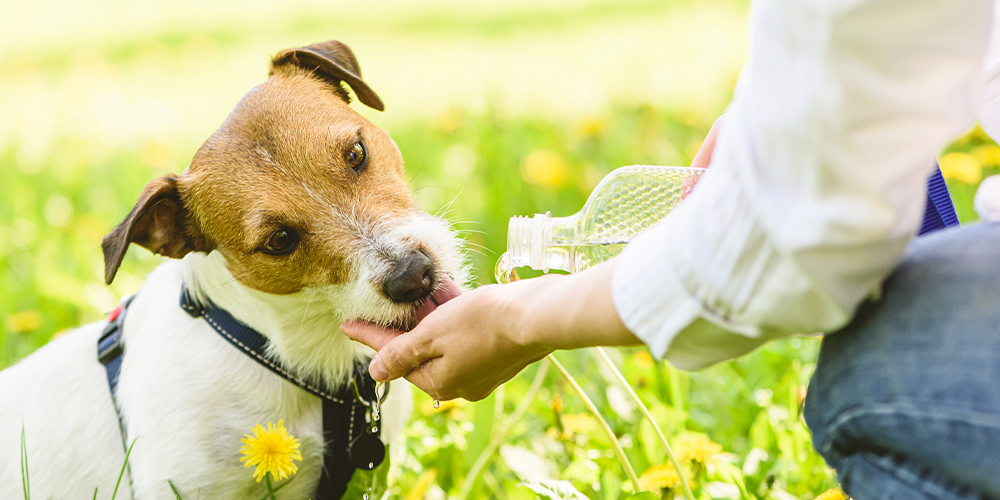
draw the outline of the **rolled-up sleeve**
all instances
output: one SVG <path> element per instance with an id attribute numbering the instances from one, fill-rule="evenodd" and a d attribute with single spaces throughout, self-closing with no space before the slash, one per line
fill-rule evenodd
<path id="1" fill-rule="evenodd" d="M 916 0 L 767 0 L 754 2 L 751 12 L 751 51 L 708 170 L 690 197 L 661 222 L 632 241 L 618 258 L 612 280 L 613 302 L 625 325 L 654 351 L 681 368 L 695 369 L 744 354 L 767 340 L 802 332 L 833 331 L 848 322 L 861 301 L 874 293 L 899 260 L 921 222 L 927 181 L 936 152 L 952 137 L 972 124 L 979 93 L 979 72 L 992 21 L 992 1 Z"/>

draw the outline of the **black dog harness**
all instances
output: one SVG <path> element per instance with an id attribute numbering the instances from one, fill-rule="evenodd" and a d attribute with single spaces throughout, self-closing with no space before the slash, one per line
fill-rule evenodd
<path id="1" fill-rule="evenodd" d="M 384 398 L 386 394 L 376 395 L 376 384 L 369 374 L 366 363 L 356 363 L 352 382 L 336 393 L 312 384 L 297 377 L 276 359 L 266 353 L 267 338 L 237 320 L 226 311 L 211 304 L 202 305 L 195 302 L 186 289 L 182 289 L 180 305 L 191 317 L 203 317 L 217 333 L 242 352 L 284 379 L 322 399 L 323 409 L 324 465 L 315 500 L 338 500 L 343 496 L 356 469 L 372 470 L 384 461 L 385 447 L 380 438 L 380 428 L 372 418 L 376 397 Z M 125 429 L 115 396 L 124 350 L 123 325 L 127 310 L 135 295 L 125 300 L 112 312 L 98 342 L 98 358 L 105 366 L 113 403 L 118 415 L 123 447 L 128 450 Z"/>

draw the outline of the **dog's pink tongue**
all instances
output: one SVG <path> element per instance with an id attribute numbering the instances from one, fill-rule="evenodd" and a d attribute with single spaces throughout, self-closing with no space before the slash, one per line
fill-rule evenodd
<path id="1" fill-rule="evenodd" d="M 460 295 L 461 291 L 450 277 L 444 277 L 436 289 L 414 312 L 414 316 L 419 322 L 423 319 L 440 305 Z"/>

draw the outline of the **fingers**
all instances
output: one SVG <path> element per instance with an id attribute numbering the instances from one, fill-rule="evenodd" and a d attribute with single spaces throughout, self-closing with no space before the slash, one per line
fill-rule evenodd
<path id="1" fill-rule="evenodd" d="M 441 370 L 434 364 L 441 358 L 434 358 L 428 360 L 418 368 L 411 371 L 405 376 L 406 380 L 435 399 L 445 401 L 457 398 L 458 395 L 444 390 L 438 383 L 439 376 L 435 375 Z"/>
<path id="2" fill-rule="evenodd" d="M 370 364 L 369 370 L 373 379 L 380 382 L 392 380 L 405 376 L 431 359 L 441 355 L 430 348 L 430 337 L 418 331 L 406 333 L 396 330 L 386 329 L 372 325 L 364 325 L 356 327 L 351 325 L 344 331 L 350 336 L 378 350 L 377 354 Z"/>
<path id="3" fill-rule="evenodd" d="M 390 363 L 393 368 L 392 373 L 386 368 L 386 364 L 383 360 L 381 351 L 393 340 L 403 335 L 405 332 L 398 330 L 383 327 L 364 321 L 346 321 L 340 325 L 341 331 L 351 339 L 362 343 L 379 352 L 370 362 L 369 371 L 373 379 L 380 382 L 397 378 L 405 374 L 407 372 L 399 373 L 397 357 L 394 349 L 389 351 L 391 356 Z"/>
<path id="4" fill-rule="evenodd" d="M 691 167 L 705 168 L 709 167 L 713 154 L 715 145 L 719 132 L 724 124 L 726 115 L 722 115 L 714 122 L 702 145 L 692 161 Z"/>
<path id="5" fill-rule="evenodd" d="M 351 339 L 359 342 L 377 351 L 380 350 L 387 343 L 405 332 L 399 330 L 382 327 L 365 321 L 346 321 L 340 325 L 340 330 Z"/>

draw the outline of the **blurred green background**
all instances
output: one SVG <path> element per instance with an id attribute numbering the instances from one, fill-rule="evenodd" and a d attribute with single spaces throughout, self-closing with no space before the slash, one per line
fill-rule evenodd
<path id="1" fill-rule="evenodd" d="M 417 200 L 432 214 L 443 209 L 468 240 L 479 283 L 491 283 L 494 263 L 504 248 L 508 217 L 550 210 L 557 216 L 576 212 L 601 177 L 615 167 L 631 164 L 688 165 L 710 125 L 728 103 L 745 51 L 747 4 L 741 0 L 573 0 L 488 2 L 448 0 L 341 2 L 295 0 L 282 2 L 45 0 L 4 4 L 0 30 L 0 368 L 18 361 L 70 326 L 100 319 L 123 295 L 134 292 L 160 258 L 133 247 L 112 287 L 104 286 L 100 239 L 127 213 L 143 186 L 156 176 L 183 170 L 202 141 L 217 127 L 244 93 L 265 79 L 269 56 L 282 49 L 336 38 L 353 47 L 368 82 L 387 103 L 384 114 L 354 104 L 354 108 L 390 132 L 403 153 Z M 680 373 L 636 348 L 611 353 L 673 441 L 686 451 L 696 493 L 702 498 L 810 498 L 836 485 L 832 473 L 813 451 L 798 411 L 819 345 L 815 338 L 797 338 L 773 344 L 749 356 L 699 373 Z M 466 476 L 524 396 L 536 369 L 532 367 L 492 397 L 475 404 L 449 403 L 436 410 L 422 393 L 408 435 L 406 459 L 392 465 L 393 496 L 408 499 L 454 497 L 468 481 L 467 498 L 535 498 L 522 481 L 566 480 L 589 498 L 617 499 L 632 490 L 592 417 L 554 371 L 548 374 L 526 416 L 514 424 L 476 479 Z M 635 467 L 658 498 L 677 493 L 654 435 L 591 351 L 559 354 L 609 420 Z M 942 152 L 941 161 L 963 222 L 973 222 L 972 196 L 982 176 L 1000 172 L 1000 149 L 975 127 Z M 44 467 L 44 457 L 33 457 L 33 467 Z"/>

